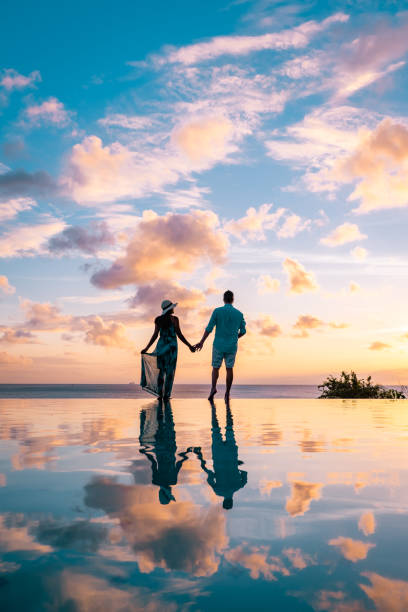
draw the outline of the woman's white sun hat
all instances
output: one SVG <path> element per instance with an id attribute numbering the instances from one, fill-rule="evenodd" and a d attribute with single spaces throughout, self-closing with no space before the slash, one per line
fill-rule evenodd
<path id="1" fill-rule="evenodd" d="M 169 300 L 165 299 L 161 304 L 162 312 L 161 314 L 163 315 L 167 313 L 170 310 L 176 307 L 177 305 L 177 303 L 173 303 Z"/>

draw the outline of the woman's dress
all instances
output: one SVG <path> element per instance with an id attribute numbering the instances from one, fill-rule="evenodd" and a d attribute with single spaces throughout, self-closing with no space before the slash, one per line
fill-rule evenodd
<path id="1" fill-rule="evenodd" d="M 173 385 L 177 361 L 178 346 L 176 333 L 174 325 L 172 323 L 167 327 L 160 327 L 160 336 L 155 349 L 152 353 L 142 353 L 141 387 L 153 395 L 170 398 Z"/>

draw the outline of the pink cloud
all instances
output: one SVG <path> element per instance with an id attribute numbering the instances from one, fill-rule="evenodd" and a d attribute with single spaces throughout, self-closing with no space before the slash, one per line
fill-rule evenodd
<path id="1" fill-rule="evenodd" d="M 65 109 L 64 104 L 54 97 L 50 97 L 49 99 L 38 105 L 31 105 L 25 109 L 25 116 L 34 123 L 38 123 L 43 122 L 58 125 L 62 127 L 66 125 L 70 120 L 70 113 Z"/>
<path id="2" fill-rule="evenodd" d="M 265 203 L 257 208 L 251 207 L 247 210 L 245 216 L 237 220 L 232 220 L 227 222 L 224 227 L 225 231 L 238 237 L 245 243 L 247 236 L 251 239 L 265 240 L 265 230 L 274 228 L 280 218 L 284 214 L 285 209 L 281 208 L 274 212 L 270 212 L 273 205 Z"/>
<path id="3" fill-rule="evenodd" d="M 15 293 L 15 287 L 11 286 L 8 279 L 5 275 L 0 275 L 0 291 L 1 291 L 6 294 L 11 295 Z"/>
<path id="4" fill-rule="evenodd" d="M 33 71 L 27 76 L 20 74 L 14 69 L 7 69 L 2 72 L 0 80 L 0 85 L 4 87 L 7 91 L 11 91 L 14 89 L 23 89 L 27 87 L 31 87 L 35 86 L 35 83 L 41 81 L 41 76 L 39 71 Z"/>
<path id="5" fill-rule="evenodd" d="M 0 222 L 6 221 L 15 217 L 20 213 L 30 209 L 36 206 L 36 201 L 31 198 L 27 197 L 22 197 L 20 198 L 13 198 L 1 201 L 0 202 Z"/>

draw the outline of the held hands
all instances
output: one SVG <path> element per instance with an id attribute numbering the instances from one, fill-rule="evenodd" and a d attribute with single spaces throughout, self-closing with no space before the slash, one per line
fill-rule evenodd
<path id="1" fill-rule="evenodd" d="M 196 351 L 201 351 L 203 347 L 203 342 L 200 342 L 196 344 L 194 348 L 195 348 Z"/>
<path id="2" fill-rule="evenodd" d="M 192 353 L 194 353 L 196 350 L 196 346 L 194 345 L 189 345 L 189 348 Z"/>

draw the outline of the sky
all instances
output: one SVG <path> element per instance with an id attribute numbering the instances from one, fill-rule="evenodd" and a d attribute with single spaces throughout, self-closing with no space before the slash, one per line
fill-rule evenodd
<path id="1" fill-rule="evenodd" d="M 6 1 L 0 26 L 0 382 L 27 383 L 125 383 L 140 380 L 140 351 L 148 342 L 163 299 L 175 301 L 182 331 L 192 344 L 199 341 L 213 308 L 221 305 L 224 290 L 234 290 L 236 307 L 244 313 L 248 334 L 240 340 L 236 369 L 237 383 L 318 384 L 328 375 L 351 369 L 385 384 L 408 384 L 408 324 L 407 320 L 408 118 L 406 99 L 408 44 L 408 7 L 404 1 L 282 2 L 276 1 L 138 2 L 76 1 L 56 4 L 47 0 L 40 3 Z M 210 372 L 211 338 L 200 353 L 193 354 L 180 344 L 176 383 L 205 382 Z"/>

